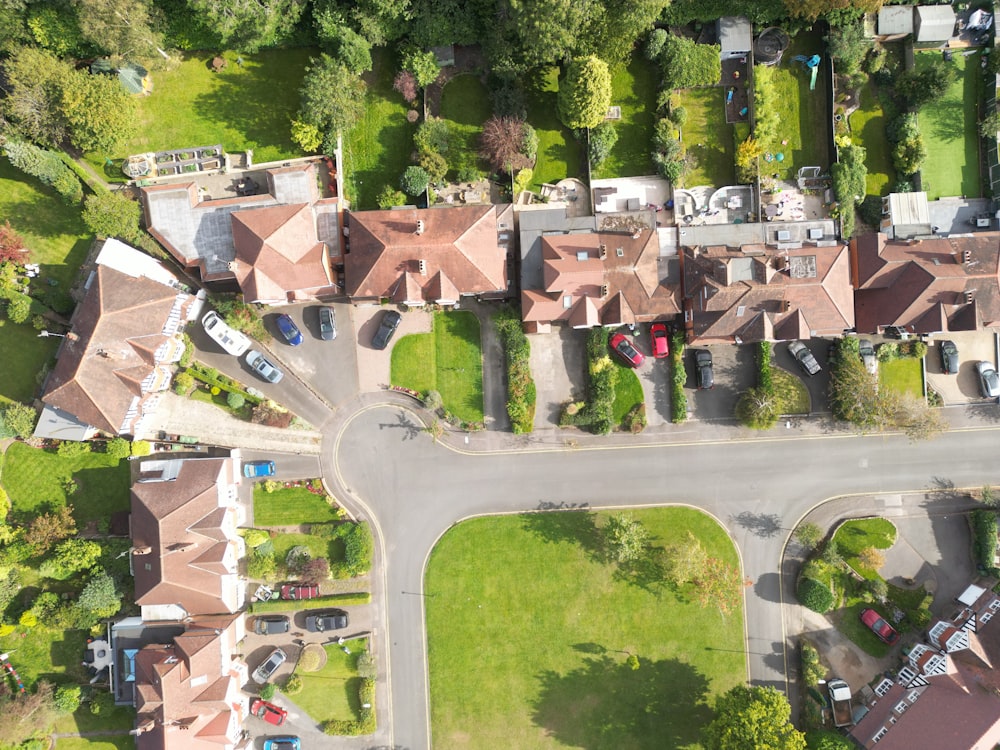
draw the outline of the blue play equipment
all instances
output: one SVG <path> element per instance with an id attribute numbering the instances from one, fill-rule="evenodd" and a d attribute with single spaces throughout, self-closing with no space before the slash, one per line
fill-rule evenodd
<path id="1" fill-rule="evenodd" d="M 727 104 L 731 103 L 734 95 L 735 88 L 730 88 L 727 93 Z"/>
<path id="2" fill-rule="evenodd" d="M 812 92 L 815 88 L 818 72 L 818 67 L 820 63 L 821 59 L 819 55 L 813 55 L 808 57 L 804 55 L 796 55 L 793 59 L 797 62 L 801 62 L 805 67 L 811 71 L 811 78 L 809 87 Z"/>

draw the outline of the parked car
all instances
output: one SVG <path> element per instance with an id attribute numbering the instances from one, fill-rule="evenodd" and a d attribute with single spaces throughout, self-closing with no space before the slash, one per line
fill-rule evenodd
<path id="1" fill-rule="evenodd" d="M 228 353 L 235 356 L 242 356 L 250 347 L 252 342 L 246 335 L 232 328 L 224 322 L 217 312 L 211 310 L 202 317 L 202 325 L 207 334 Z"/>
<path id="2" fill-rule="evenodd" d="M 802 370 L 810 377 L 821 371 L 821 367 L 812 353 L 804 343 L 800 341 L 793 341 L 788 346 L 788 351 L 797 361 Z"/>
<path id="3" fill-rule="evenodd" d="M 290 621 L 288 616 L 282 615 L 269 615 L 267 616 L 260 616 L 255 619 L 253 630 L 255 634 L 262 635 L 273 635 L 282 634 L 288 632 L 290 628 Z"/>
<path id="4" fill-rule="evenodd" d="M 258 684 L 264 684 L 287 659 L 286 653 L 281 648 L 275 648 L 264 662 L 259 665 L 254 671 L 251 676 L 254 681 Z"/>
<path id="5" fill-rule="evenodd" d="M 959 357 L 958 350 L 954 342 L 947 340 L 943 340 L 939 342 L 939 349 L 942 372 L 945 374 L 957 374 L 959 369 Z"/>
<path id="6" fill-rule="evenodd" d="M 645 357 L 635 347 L 628 337 L 621 333 L 616 333 L 611 338 L 609 343 L 614 352 L 630 367 L 637 368 L 643 364 Z"/>
<path id="7" fill-rule="evenodd" d="M 307 631 L 312 632 L 323 632 L 347 628 L 349 622 L 347 612 L 337 609 L 322 613 L 314 614 L 306 617 L 305 623 Z"/>
<path id="8" fill-rule="evenodd" d="M 995 398 L 1000 396 L 1000 377 L 992 363 L 985 361 L 977 362 L 976 368 L 979 375 L 981 392 L 984 398 Z"/>
<path id="9" fill-rule="evenodd" d="M 384 313 L 377 330 L 373 337 L 372 344 L 373 348 L 380 350 L 385 349 L 399 325 L 401 321 L 401 315 L 398 311 L 389 310 Z"/>
<path id="10" fill-rule="evenodd" d="M 247 356 L 247 363 L 258 375 L 272 384 L 276 384 L 282 380 L 283 374 L 275 365 L 265 358 L 263 354 L 255 350 L 251 350 Z"/>
<path id="11" fill-rule="evenodd" d="M 863 624 L 869 628 L 884 642 L 891 645 L 897 641 L 899 636 L 896 630 L 873 609 L 867 608 L 860 613 L 860 618 Z"/>
<path id="12" fill-rule="evenodd" d="M 281 587 L 281 599 L 288 600 L 303 600 L 315 598 L 319 596 L 319 587 L 315 584 L 286 584 Z"/>
<path id="13" fill-rule="evenodd" d="M 320 336 L 322 340 L 334 340 L 337 335 L 335 316 L 333 308 L 324 306 L 319 308 L 318 318 L 319 324 Z"/>
<path id="14" fill-rule="evenodd" d="M 300 750 L 300 741 L 298 737 L 294 736 L 278 736 L 266 739 L 263 746 L 263 750 Z"/>
<path id="15" fill-rule="evenodd" d="M 876 356 L 874 347 L 871 341 L 866 339 L 860 339 L 858 343 L 859 345 L 859 354 L 867 372 L 872 375 L 876 375 L 878 371 L 878 362 Z"/>
<path id="16" fill-rule="evenodd" d="M 711 352 L 703 349 L 699 349 L 694 352 L 697 376 L 697 384 L 699 389 L 705 390 L 714 388 L 714 373 L 713 360 Z"/>
<path id="17" fill-rule="evenodd" d="M 669 338 L 666 324 L 661 322 L 651 324 L 650 328 L 653 356 L 658 359 L 667 357 L 669 354 Z"/>
<path id="18" fill-rule="evenodd" d="M 275 472 L 275 466 L 273 461 L 265 460 L 249 461 L 243 463 L 243 476 L 249 478 L 255 478 L 273 476 Z"/>
<path id="19" fill-rule="evenodd" d="M 250 708 L 250 713 L 266 722 L 280 727 L 285 721 L 287 717 L 287 711 L 271 703 L 259 698 L 255 698 L 251 703 Z"/>
<path id="20" fill-rule="evenodd" d="M 277 316 L 276 323 L 280 332 L 290 346 L 299 346 L 303 341 L 303 337 L 299 329 L 293 320 L 289 315 L 282 313 Z"/>

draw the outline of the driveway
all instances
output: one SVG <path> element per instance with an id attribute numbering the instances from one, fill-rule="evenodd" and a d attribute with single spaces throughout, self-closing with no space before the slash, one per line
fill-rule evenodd
<path id="1" fill-rule="evenodd" d="M 401 321 L 393 337 L 385 350 L 374 349 L 371 344 L 374 335 L 378 329 L 384 310 L 398 309 L 394 306 L 366 305 L 351 308 L 351 312 L 355 334 L 348 343 L 356 350 L 359 389 L 361 393 L 377 391 L 391 383 L 391 352 L 396 343 L 406 335 L 431 332 L 433 317 L 430 311 L 417 309 L 403 312 Z"/>
<path id="2" fill-rule="evenodd" d="M 565 326 L 553 327 L 550 333 L 529 335 L 530 365 L 536 388 L 535 430 L 541 430 L 557 426 L 563 403 L 572 399 L 582 400 L 586 393 L 586 331 L 573 329 Z"/>
<path id="3" fill-rule="evenodd" d="M 788 352 L 788 342 L 779 342 L 773 346 L 773 356 L 775 363 L 792 374 L 799 376 L 809 393 L 811 405 L 810 413 L 815 414 L 829 413 L 828 396 L 830 381 L 830 369 L 828 359 L 828 349 L 832 341 L 828 339 L 814 338 L 803 341 L 812 353 L 822 369 L 812 377 L 805 375 L 797 360 Z"/>
<path id="4" fill-rule="evenodd" d="M 750 345 L 712 345 L 710 346 L 695 346 L 685 351 L 684 359 L 687 378 L 685 386 L 689 411 L 693 419 L 707 421 L 712 420 L 733 419 L 737 402 L 741 393 L 756 384 L 756 376 L 754 347 Z M 715 379 L 715 387 L 710 390 L 698 390 L 694 357 L 694 349 L 707 349 L 712 353 Z"/>
<path id="5" fill-rule="evenodd" d="M 945 405 L 962 405 L 982 400 L 976 363 L 980 361 L 987 361 L 997 366 L 997 338 L 995 333 L 984 331 L 956 332 L 937 335 L 929 344 L 929 351 L 925 360 L 928 385 L 941 395 Z M 942 372 L 939 347 L 941 339 L 954 341 L 959 353 L 959 371 L 957 375 L 946 375 Z"/>

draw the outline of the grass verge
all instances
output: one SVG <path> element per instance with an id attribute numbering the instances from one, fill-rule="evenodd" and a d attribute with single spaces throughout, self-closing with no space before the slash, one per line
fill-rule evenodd
<path id="1" fill-rule="evenodd" d="M 687 111 L 687 119 L 682 129 L 682 136 L 685 152 L 694 157 L 695 167 L 684 177 L 684 184 L 690 187 L 709 185 L 717 188 L 735 183 L 734 145 L 733 126 L 725 122 L 724 89 L 717 87 L 684 90 L 675 93 L 679 104 Z"/>
<path id="2" fill-rule="evenodd" d="M 449 152 L 446 157 L 449 167 L 449 175 L 454 179 L 462 169 L 474 169 L 484 173 L 487 169 L 486 164 L 478 158 L 479 142 L 483 124 L 493 113 L 488 91 L 478 76 L 471 74 L 464 74 L 450 80 L 442 91 L 441 108 L 441 117 L 448 121 L 451 138 Z"/>
<path id="3" fill-rule="evenodd" d="M 313 720 L 320 724 L 331 719 L 355 719 L 360 715 L 360 707 L 358 691 L 361 680 L 357 671 L 357 659 L 364 652 L 352 641 L 349 645 L 353 653 L 347 654 L 336 644 L 326 644 L 327 662 L 323 668 L 315 672 L 296 671 L 302 680 L 303 690 L 291 698 L 295 703 L 308 713 Z"/>
<path id="4" fill-rule="evenodd" d="M 912 357 L 901 357 L 897 359 L 879 362 L 879 380 L 880 386 L 903 394 L 908 394 L 919 398 L 923 398 L 923 386 L 920 360 Z"/>
<path id="5" fill-rule="evenodd" d="M 571 132 L 562 125 L 557 114 L 558 67 L 541 68 L 533 74 L 533 78 L 527 82 L 527 107 L 528 121 L 535 129 L 539 138 L 539 144 L 533 179 L 536 186 L 546 183 L 555 183 L 567 177 L 583 177 L 585 170 L 585 153 L 580 143 L 576 141 Z"/>
<path id="6" fill-rule="evenodd" d="M 897 535 L 896 527 L 888 520 L 879 518 L 849 520 L 839 527 L 833 538 L 842 557 L 852 568 L 867 579 L 878 577 L 878 572 L 867 568 L 860 563 L 859 556 L 862 551 L 869 548 L 883 550 L 891 548 L 895 542 Z"/>
<path id="7" fill-rule="evenodd" d="M 617 373 L 615 379 L 615 396 L 613 404 L 613 422 L 616 427 L 621 428 L 624 418 L 636 405 L 644 403 L 644 394 L 638 377 L 633 369 L 616 362 Z"/>
<path id="8" fill-rule="evenodd" d="M 651 161 L 652 139 L 656 106 L 657 73 L 653 66 L 638 53 L 632 59 L 627 66 L 621 64 L 612 70 L 612 105 L 621 106 L 621 120 L 613 122 L 618 139 L 609 156 L 594 172 L 594 178 L 614 178 L 650 175 L 656 173 Z"/>
<path id="9" fill-rule="evenodd" d="M 56 750 L 133 750 L 136 746 L 134 737 L 126 734 L 122 736 L 85 738 L 81 737 L 70 737 L 58 738 L 55 745 Z"/>
<path id="10" fill-rule="evenodd" d="M 473 519 L 460 523 L 445 534 L 432 552 L 426 578 L 432 729 L 435 747 L 516 748 L 598 747 L 610 740 L 614 747 L 640 748 L 689 747 L 697 744 L 701 727 L 713 717 L 706 701 L 746 679 L 741 610 L 724 617 L 666 588 L 637 586 L 617 576 L 615 567 L 602 562 L 597 525 L 604 514 L 564 512 Z M 684 507 L 632 511 L 660 545 L 683 541 L 690 529 L 710 555 L 737 565 L 737 555 L 724 530 L 705 514 Z M 639 658 L 637 671 L 625 664 L 629 654 Z"/>
<path id="11" fill-rule="evenodd" d="M 264 602 L 255 602 L 250 604 L 247 610 L 248 614 L 261 614 L 273 612 L 283 612 L 302 611 L 328 608 L 332 606 L 349 606 L 367 604 L 371 602 L 371 594 L 367 592 L 355 592 L 353 593 L 337 594 L 322 596 L 309 600 L 294 601 L 290 600 L 275 600 Z"/>
<path id="12" fill-rule="evenodd" d="M 254 524 L 260 527 L 265 527 L 328 522 L 340 519 L 338 511 L 324 496 L 315 494 L 304 487 L 282 488 L 268 494 L 259 482 L 253 489 L 254 513 Z"/>

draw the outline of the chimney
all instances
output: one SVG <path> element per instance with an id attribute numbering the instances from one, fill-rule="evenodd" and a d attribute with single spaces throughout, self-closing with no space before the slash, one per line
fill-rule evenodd
<path id="1" fill-rule="evenodd" d="M 786 299 L 782 301 L 782 312 L 788 312 L 791 308 L 791 301 Z"/>
<path id="2" fill-rule="evenodd" d="M 425 225 L 423 220 L 417 220 L 415 234 L 418 235 L 422 235 L 424 232 Z"/>
<path id="3" fill-rule="evenodd" d="M 67 339 L 70 341 L 74 342 L 79 340 L 79 335 L 74 332 L 70 331 L 72 332 L 67 333 L 65 337 Z"/>
<path id="4" fill-rule="evenodd" d="M 418 267 L 420 275 L 425 276 L 427 275 L 427 263 L 425 259 L 418 259 Z"/>
<path id="5" fill-rule="evenodd" d="M 604 298 L 608 296 L 609 291 L 609 287 L 607 284 L 603 284 L 601 288 L 601 297 Z"/>
<path id="6" fill-rule="evenodd" d="M 962 250 L 962 264 L 966 264 L 970 263 L 972 258 L 972 254 L 970 250 Z"/>
<path id="7" fill-rule="evenodd" d="M 132 552 L 136 555 L 144 555 L 151 554 L 152 550 L 149 545 L 145 545 L 141 546 L 133 547 Z"/>
<path id="8" fill-rule="evenodd" d="M 964 299 L 966 304 L 972 304 L 974 297 L 974 291 L 970 289 L 964 292 Z"/>
<path id="9" fill-rule="evenodd" d="M 606 259 L 607 255 L 607 248 L 606 244 L 602 243 L 600 245 L 600 259 L 602 260 Z"/>
<path id="10" fill-rule="evenodd" d="M 227 263 L 227 267 L 230 272 L 236 273 L 238 268 L 238 263 L 235 259 Z"/>

